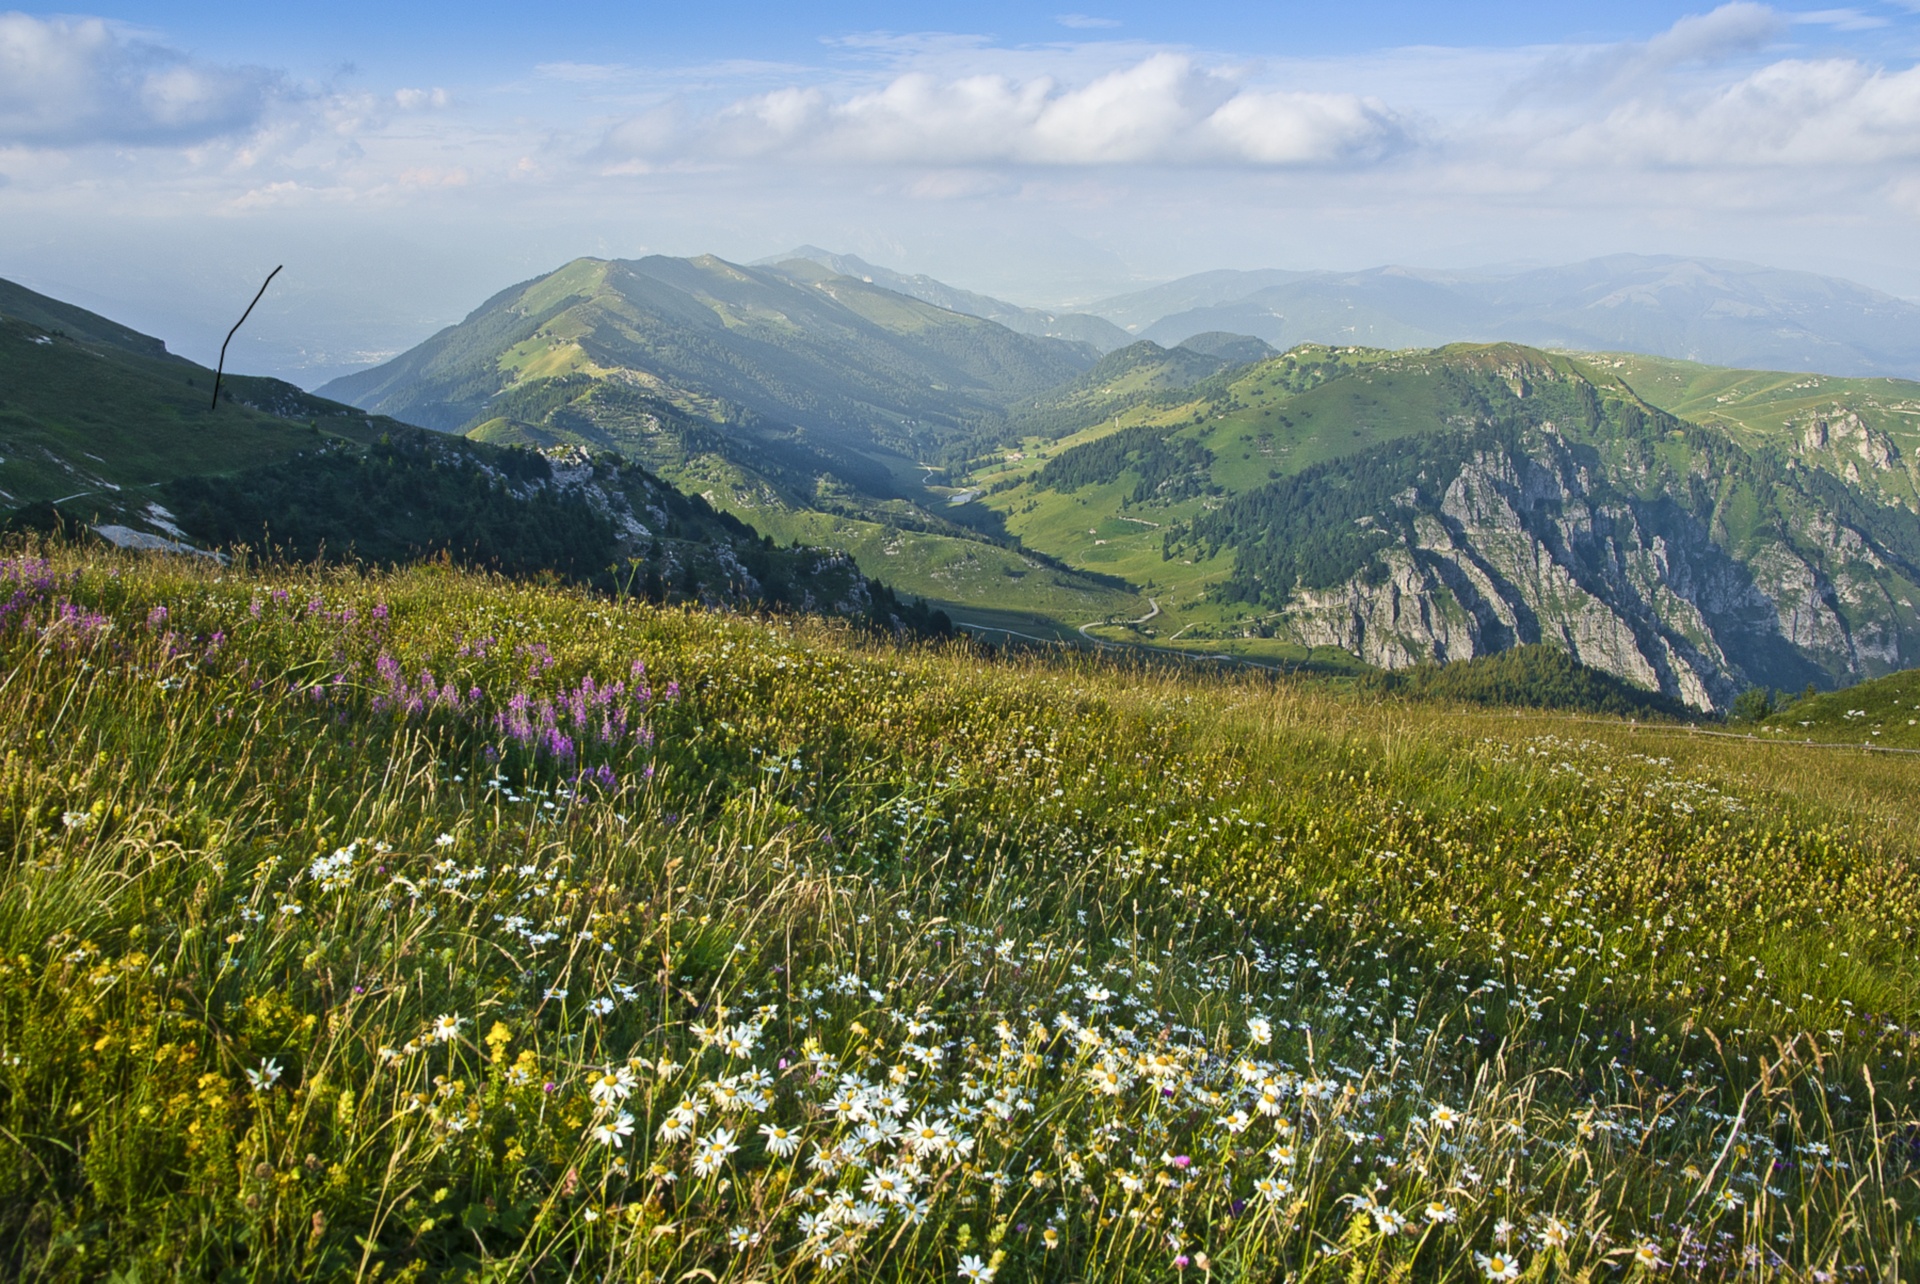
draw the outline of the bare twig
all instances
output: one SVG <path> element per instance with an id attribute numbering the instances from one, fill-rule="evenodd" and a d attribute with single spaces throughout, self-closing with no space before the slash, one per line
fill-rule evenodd
<path id="1" fill-rule="evenodd" d="M 224 361 L 228 345 L 233 337 L 263 296 L 268 286 L 284 265 L 279 265 L 272 270 L 241 317 L 232 328 L 223 343 L 216 372 L 216 377 L 210 409 L 217 409 L 220 385 L 224 370 Z"/>

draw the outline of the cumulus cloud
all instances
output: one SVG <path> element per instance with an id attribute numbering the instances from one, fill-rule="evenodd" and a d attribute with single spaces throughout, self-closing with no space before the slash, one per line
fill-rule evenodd
<path id="1" fill-rule="evenodd" d="M 1577 157 L 1671 166 L 1832 166 L 1871 165 L 1920 157 L 1920 67 L 1891 72 L 1850 59 L 1780 60 L 1742 77 L 1731 84 L 1683 97 L 1651 97 L 1618 105 L 1601 120 L 1575 129 L 1566 140 L 1567 151 Z"/>
<path id="2" fill-rule="evenodd" d="M 245 131 L 258 123 L 284 87 L 278 75 L 259 68 L 210 66 L 100 19 L 43 19 L 16 12 L 0 14 L 0 141 L 39 147 L 100 143 L 144 145 L 184 144 Z"/>
<path id="3" fill-rule="evenodd" d="M 849 163 L 951 166 L 1003 164 L 1072 166 L 1150 164 L 1328 165 L 1373 159 L 1406 145 L 1410 133 L 1404 121 L 1379 99 L 1352 94 L 1247 89 L 1177 53 L 1158 53 L 1073 87 L 1044 76 L 1020 81 L 997 73 L 944 78 L 920 71 L 899 75 L 876 90 L 836 97 L 820 87 L 791 86 L 737 100 L 704 120 L 687 121 L 661 109 L 625 122 L 608 134 L 608 150 L 630 157 L 659 157 L 674 152 L 740 160 L 783 158 Z"/>
<path id="4" fill-rule="evenodd" d="M 1588 166 L 1663 171 L 1752 169 L 1758 167 L 1868 167 L 1920 157 L 1920 68 L 1888 70 L 1855 57 L 1763 59 L 1791 25 L 1815 22 L 1846 29 L 1856 15 L 1849 9 L 1787 15 L 1763 5 L 1742 0 L 1682 19 L 1650 39 L 1549 58 L 1509 101 L 1510 112 L 1492 121 L 1491 135 L 1533 135 L 1521 154 L 1541 167 Z"/>

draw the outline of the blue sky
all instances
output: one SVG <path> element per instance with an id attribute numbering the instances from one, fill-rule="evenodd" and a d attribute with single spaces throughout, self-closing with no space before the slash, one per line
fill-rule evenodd
<path id="1" fill-rule="evenodd" d="M 233 306 L 275 262 L 289 267 L 235 349 L 235 362 L 309 383 L 412 344 L 502 287 L 580 255 L 713 252 L 743 261 L 809 241 L 1029 303 L 1064 304 L 1211 267 L 1357 268 L 1388 262 L 1447 268 L 1636 252 L 1725 256 L 1846 276 L 1920 297 L 1920 0 L 1821 7 L 1758 4 L 1124 4 L 1096 6 L 815 4 L 238 4 L 205 4 L 116 3 L 0 14 L 0 273 L 159 333 L 189 355 L 208 358 Z"/>
<path id="2" fill-rule="evenodd" d="M 370 0 L 266 5 L 228 0 L 222 4 L 128 3 L 93 5 L 86 12 L 167 33 L 203 56 L 242 61 L 294 61 L 315 69 L 349 61 L 371 71 L 509 74 L 530 62 L 580 58 L 583 48 L 611 47 L 625 60 L 683 62 L 753 59 L 796 62 L 818 61 L 825 41 L 859 32 L 956 32 L 980 34 L 1005 44 L 1042 44 L 1102 35 L 1263 55 L 1343 55 L 1409 45 L 1485 47 L 1605 43 L 1643 39 L 1711 6 L 1643 0 L 1580 4 L 1486 0 L 1480 3 L 1392 2 L 1195 4 L 1131 3 L 1072 7 L 991 2 L 958 4 L 626 3 L 586 0 L 553 10 L 521 3 L 397 4 Z M 1910 48 L 1915 34 L 1908 7 L 1870 3 L 1852 7 L 1809 5 L 1804 9 L 1833 16 L 1857 38 L 1847 44 Z"/>

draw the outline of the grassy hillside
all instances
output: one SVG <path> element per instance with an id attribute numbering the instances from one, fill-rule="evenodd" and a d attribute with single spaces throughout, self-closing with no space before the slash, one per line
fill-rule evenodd
<path id="1" fill-rule="evenodd" d="M 1920 751 L 1920 669 L 1911 669 L 1828 693 L 1822 693 L 1787 702 L 1759 724 L 1765 733 L 1834 742 Z"/>
<path id="2" fill-rule="evenodd" d="M 81 532 L 91 527 L 116 540 L 183 541 L 212 550 L 243 544 L 298 560 L 356 560 L 389 565 L 431 558 L 671 601 L 829 612 L 883 627 L 944 634 L 945 617 L 862 574 L 843 553 L 782 546 L 704 499 L 680 493 L 642 465 L 577 448 L 538 453 L 518 446 L 555 447 L 552 437 L 504 430 L 471 441 L 400 424 L 268 379 L 229 376 L 216 409 L 211 406 L 212 372 L 167 353 L 163 343 L 82 310 L 0 281 L 0 527 Z"/>
<path id="3" fill-rule="evenodd" d="M 78 496 L 112 510 L 117 491 L 201 473 L 228 471 L 287 458 L 333 439 L 366 443 L 392 427 L 274 380 L 234 377 L 224 382 L 221 406 L 211 409 L 212 372 L 165 353 L 163 345 L 74 308 L 10 287 L 0 294 L 0 507 Z M 27 318 L 7 311 L 17 305 Z"/>
<path id="4" fill-rule="evenodd" d="M 1920 905 L 1913 762 L 1542 716 L 1441 714 L 1251 679 L 1194 681 L 1079 662 L 985 663 L 967 651 L 880 648 L 844 632 L 602 601 L 435 568 L 371 577 L 30 552 L 0 564 L 0 1128 L 0 1250 L 13 1277 L 960 1279 L 1296 1279 L 1905 1278 L 1920 1269 L 1915 937 Z"/>
<path id="5" fill-rule="evenodd" d="M 1741 370 L 1626 354 L 1603 354 L 1578 360 L 1625 382 L 1647 401 L 1682 418 L 1723 428 L 1750 448 L 1770 448 L 1844 478 L 1885 502 L 1920 510 L 1920 486 L 1916 452 L 1920 452 L 1920 382 L 1887 378 L 1844 378 L 1814 374 Z"/>

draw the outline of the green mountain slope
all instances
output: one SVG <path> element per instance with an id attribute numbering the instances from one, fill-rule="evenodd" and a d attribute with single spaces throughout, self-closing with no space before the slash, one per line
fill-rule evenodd
<path id="1" fill-rule="evenodd" d="M 1787 704 L 1761 721 L 1758 730 L 1770 735 L 1914 750 L 1920 750 L 1920 669 L 1908 669 L 1832 692 L 1816 694 Z"/>
<path id="2" fill-rule="evenodd" d="M 252 466 L 278 460 L 332 438 L 365 443 L 391 427 L 347 406 L 324 401 L 276 380 L 232 376 L 224 382 L 220 408 L 210 408 L 213 373 L 168 353 L 160 341 L 0 281 L 0 507 L 81 496 L 109 504 L 118 492 L 191 474 Z"/>
<path id="3" fill-rule="evenodd" d="M 464 321 L 384 366 L 330 384 L 322 391 L 428 426 L 489 442 L 618 452 L 782 541 L 824 542 L 856 556 L 868 574 L 953 608 L 1021 614 L 1023 632 L 1039 617 L 1083 621 L 1134 608 L 1138 599 L 1126 587 L 1048 564 L 1014 547 L 976 507 L 957 521 L 942 465 L 1005 439 L 1009 408 L 1091 367 L 1095 355 L 1084 346 L 1028 336 L 803 261 L 775 269 L 739 267 L 711 257 L 686 260 L 656 257 L 632 262 L 582 260 L 496 296 Z"/>
<path id="4" fill-rule="evenodd" d="M 1100 425 L 983 468 L 984 499 L 1030 547 L 1145 584 L 1154 611 L 1099 631 L 1105 637 L 1285 658 L 1333 646 L 1387 668 L 1489 654 L 1526 643 L 1550 641 L 1589 665 L 1701 707 L 1722 707 L 1744 686 L 1831 686 L 1890 671 L 1920 653 L 1920 519 L 1831 467 L 1816 466 L 1764 440 L 1682 420 L 1643 400 L 1613 368 L 1506 344 L 1405 352 L 1307 347 L 1172 394 L 1089 396 L 1085 418 L 1105 409 Z"/>
<path id="5" fill-rule="evenodd" d="M 1001 326 L 923 303 L 852 278 L 828 274 L 810 282 L 765 269 L 741 268 L 710 256 L 687 260 L 654 257 L 631 262 L 582 260 L 497 296 L 463 322 L 384 366 L 332 382 L 323 393 L 441 430 L 461 431 L 489 420 L 492 399 L 518 386 L 574 372 L 621 379 L 692 412 L 726 424 L 756 418 L 799 431 L 828 450 L 911 461 L 997 418 L 1010 402 L 1065 380 L 1092 362 L 1075 344 L 1015 334 Z"/>
<path id="6" fill-rule="evenodd" d="M 1140 341 L 1106 354 L 1097 364 L 1073 380 L 1016 404 L 1012 414 L 1018 431 L 1048 438 L 1063 436 L 1106 421 L 1126 411 L 1145 406 L 1182 407 L 1192 401 L 1194 387 L 1234 367 L 1276 355 L 1265 343 L 1242 336 L 1206 335 L 1200 343 L 1164 348 L 1150 341 Z"/>
<path id="7" fill-rule="evenodd" d="M 1840 477 L 1881 501 L 1920 511 L 1920 382 L 1887 378 L 1843 378 L 1814 374 L 1740 370 L 1630 354 L 1601 354 L 1581 359 L 1630 385 L 1645 400 L 1678 416 L 1722 428 L 1748 448 L 1769 448 Z"/>
<path id="8" fill-rule="evenodd" d="M 219 548 L 243 543 L 300 560 L 347 557 L 387 565 L 440 555 L 516 574 L 545 574 L 667 600 L 817 610 L 937 633 L 945 622 L 863 575 L 844 553 L 782 546 L 698 497 L 684 495 L 639 465 L 574 447 L 543 452 L 450 437 L 375 416 L 270 379 L 228 376 L 218 409 L 211 407 L 212 372 L 168 353 L 162 343 L 87 312 L 0 281 L 0 517 L 16 527 L 93 529 L 114 542 L 154 547 Z"/>

